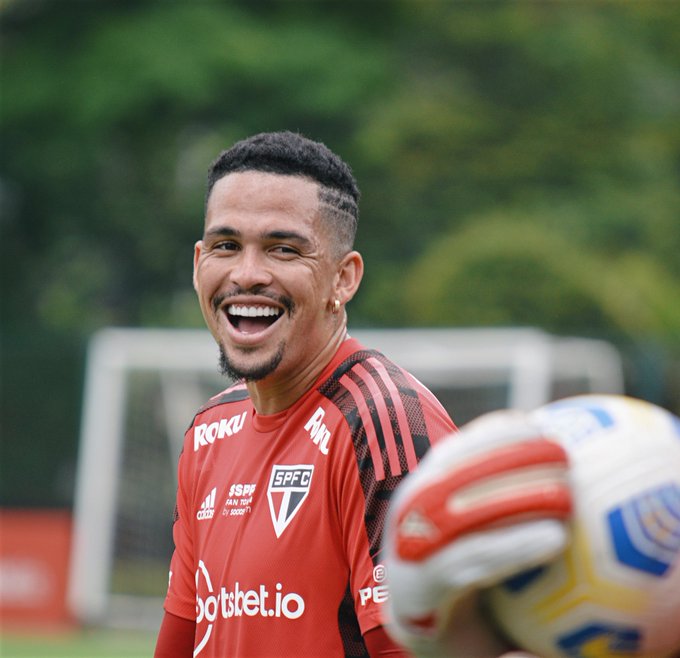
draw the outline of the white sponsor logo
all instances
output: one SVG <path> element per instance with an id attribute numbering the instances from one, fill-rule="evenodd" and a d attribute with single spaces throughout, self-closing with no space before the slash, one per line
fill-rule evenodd
<path id="1" fill-rule="evenodd" d="M 197 451 L 200 447 L 212 444 L 217 440 L 232 436 L 240 431 L 244 425 L 247 412 L 243 412 L 242 414 L 210 423 L 211 424 L 204 423 L 194 427 L 194 451 Z"/>
<path id="2" fill-rule="evenodd" d="M 313 465 L 273 465 L 267 493 L 271 516 L 277 538 L 280 536 L 298 512 L 309 493 L 314 467 Z"/>
<path id="3" fill-rule="evenodd" d="M 327 455 L 329 451 L 329 445 L 331 437 L 331 433 L 323 422 L 325 415 L 325 410 L 320 406 L 305 425 L 304 429 L 309 432 L 311 438 L 314 444 L 318 446 L 323 455 Z"/>
<path id="4" fill-rule="evenodd" d="M 222 513 L 223 516 L 244 516 L 252 511 L 251 503 L 252 504 L 256 487 L 256 483 L 235 483 L 230 486 L 228 498 L 225 501 Z"/>
<path id="5" fill-rule="evenodd" d="M 377 585 L 371 586 L 365 588 L 359 589 L 360 606 L 365 607 L 369 601 L 372 601 L 379 604 L 385 602 L 388 598 L 388 586 L 385 584 L 380 584 L 386 579 L 386 571 L 384 565 L 378 563 L 373 570 L 373 578 Z"/>
<path id="6" fill-rule="evenodd" d="M 214 514 L 216 491 L 217 487 L 214 487 L 202 503 L 201 506 L 196 515 L 197 520 L 205 520 L 213 518 Z"/>
<path id="7" fill-rule="evenodd" d="M 239 497 L 241 496 L 246 497 L 251 496 L 255 493 L 256 483 L 235 483 L 230 486 L 229 493 L 229 497 Z"/>
<path id="8" fill-rule="evenodd" d="M 195 575 L 197 596 L 196 601 L 196 615 L 197 639 L 200 635 L 199 623 L 207 622 L 206 630 L 194 650 L 194 658 L 201 652 L 209 640 L 214 624 L 218 618 L 226 620 L 236 617 L 246 616 L 253 617 L 297 619 L 302 616 L 305 610 L 305 602 L 302 596 L 294 592 L 286 593 L 281 583 L 276 583 L 273 595 L 263 583 L 252 589 L 242 589 L 239 582 L 235 582 L 232 589 L 223 586 L 218 589 L 214 587 L 205 563 L 200 559 Z M 206 595 L 203 597 L 199 595 L 201 577 L 205 582 Z"/>

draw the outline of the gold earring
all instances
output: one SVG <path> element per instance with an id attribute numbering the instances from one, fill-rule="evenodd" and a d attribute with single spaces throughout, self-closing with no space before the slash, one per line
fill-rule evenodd
<path id="1" fill-rule="evenodd" d="M 336 298 L 333 303 L 332 312 L 333 314 L 337 314 L 339 312 L 340 306 L 340 300 Z"/>

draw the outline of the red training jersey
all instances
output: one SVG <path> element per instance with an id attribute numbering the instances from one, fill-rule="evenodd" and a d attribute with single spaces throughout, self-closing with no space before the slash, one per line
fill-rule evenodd
<path id="1" fill-rule="evenodd" d="M 171 614 L 196 620 L 195 655 L 201 658 L 294 656 L 314 657 L 367 656 L 362 634 L 383 623 L 381 608 L 388 594 L 380 558 L 382 531 L 390 495 L 406 473 L 412 470 L 433 442 L 456 429 L 442 405 L 421 383 L 379 353 L 364 349 L 355 339 L 347 339 L 311 389 L 287 411 L 262 417 L 256 413 L 243 384 L 228 388 L 199 411 L 187 433 L 178 468 L 179 482 L 173 535 L 175 544 L 165 608 Z"/>

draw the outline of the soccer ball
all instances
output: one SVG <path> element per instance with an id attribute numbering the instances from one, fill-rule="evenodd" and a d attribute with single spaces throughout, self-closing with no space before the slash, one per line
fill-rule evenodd
<path id="1" fill-rule="evenodd" d="M 520 646 L 544 658 L 667 657 L 680 652 L 680 419 L 655 405 L 625 396 L 585 395 L 548 404 L 531 414 L 546 436 L 560 441 L 569 455 L 574 501 L 574 511 L 570 545 L 564 554 L 552 564 L 520 574 L 488 590 L 488 605 L 503 632 Z"/>

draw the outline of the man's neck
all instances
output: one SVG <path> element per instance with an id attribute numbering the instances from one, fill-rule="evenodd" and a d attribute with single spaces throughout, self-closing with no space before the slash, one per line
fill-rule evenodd
<path id="1" fill-rule="evenodd" d="M 247 383 L 249 394 L 257 413 L 261 415 L 270 415 L 283 411 L 291 406 L 307 392 L 314 384 L 323 370 L 328 365 L 347 336 L 346 326 L 343 322 L 333 334 L 324 348 L 320 351 L 302 368 L 296 371 L 293 375 L 282 378 L 275 373 L 261 380 Z"/>

